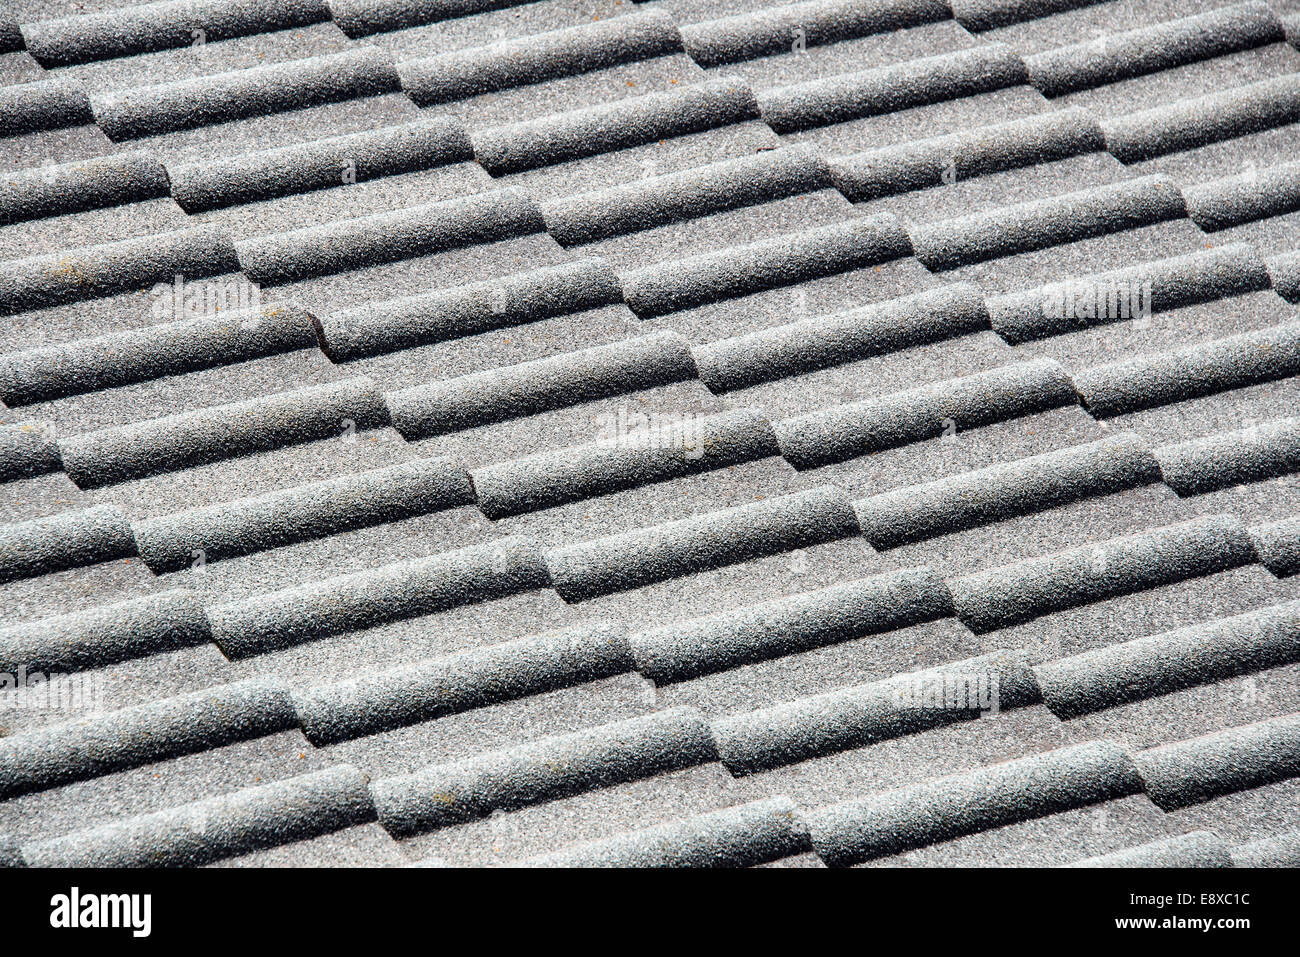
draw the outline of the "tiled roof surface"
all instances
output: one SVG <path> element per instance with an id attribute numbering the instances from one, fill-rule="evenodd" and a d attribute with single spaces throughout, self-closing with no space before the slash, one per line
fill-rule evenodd
<path id="1" fill-rule="evenodd" d="M 1300 863 L 1300 318 L 1300 4 L 1208 0 L 538 0 L 175 0 L 142 6 L 15 0 L 0 15 L 0 675 L 47 673 L 90 697 L 52 707 L 0 689 L 0 865 L 365 864 L 1237 866 Z"/>

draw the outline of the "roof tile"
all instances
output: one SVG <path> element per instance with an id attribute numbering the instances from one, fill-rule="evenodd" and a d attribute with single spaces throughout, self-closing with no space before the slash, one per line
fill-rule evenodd
<path id="1" fill-rule="evenodd" d="M 69 724 L 56 725 L 0 739 L 3 768 L 0 772 L 0 796 L 6 797 L 46 789 L 102 775 L 297 727 L 298 719 L 286 684 L 273 679 L 254 679 L 142 705 Z"/>
<path id="2" fill-rule="evenodd" d="M 1025 60 L 1032 82 L 1045 96 L 1053 97 L 1244 50 L 1285 39 L 1281 23 L 1265 3 L 1243 3 L 1202 14 L 1138 29 L 1032 55 Z"/>
<path id="3" fill-rule="evenodd" d="M 205 43 L 249 35 L 310 25 L 330 18 L 324 0 L 172 0 L 25 24 L 26 48 L 43 67 L 56 67 L 193 45 L 197 30 Z"/>
<path id="4" fill-rule="evenodd" d="M 659 10 L 632 14 L 513 40 L 506 40 L 490 46 L 455 51 L 399 64 L 403 89 L 421 106 L 451 102 L 477 95 L 584 73 L 626 63 L 682 52 L 681 38 L 674 20 Z"/>
<path id="5" fill-rule="evenodd" d="M 337 437 L 387 425 L 390 419 L 384 401 L 369 379 L 358 377 L 327 385 L 315 386 L 120 427 L 110 428 L 62 440 L 59 447 L 68 476 L 82 488 L 92 488 L 296 444 Z"/>
<path id="6" fill-rule="evenodd" d="M 1184 807 L 1240 790 L 1258 787 L 1300 774 L 1300 716 L 1289 715 L 1262 722 L 1233 728 L 1189 740 L 1181 741 L 1136 753 L 1133 758 L 1147 792 L 1155 804 L 1165 810 Z"/>
<path id="7" fill-rule="evenodd" d="M 77 671 L 207 643 L 211 638 L 208 620 L 197 597 L 185 589 L 175 589 L 140 598 L 13 626 L 0 631 L 0 667 L 13 674 L 21 668 L 46 671 Z"/>
<path id="8" fill-rule="evenodd" d="M 789 133 L 903 110 L 1020 85 L 1027 81 L 1024 63 L 1014 49 L 998 44 L 985 44 L 964 50 L 860 72 L 813 80 L 760 93 L 758 99 L 763 118 L 777 133 Z"/>
<path id="9" fill-rule="evenodd" d="M 456 764 L 430 766 L 405 776 L 378 780 L 372 785 L 381 823 L 394 835 L 409 835 L 482 817 L 498 809 L 507 810 L 708 762 L 717 759 L 712 734 L 704 716 L 694 709 L 676 708 L 476 757 Z"/>
<path id="10" fill-rule="evenodd" d="M 168 165 L 172 193 L 184 210 L 193 213 L 229 206 L 417 171 L 472 159 L 473 151 L 464 127 L 453 118 L 435 117 L 413 122 L 230 157 L 193 163 Z"/>
<path id="11" fill-rule="evenodd" d="M 22 848 L 24 856 L 32 867 L 90 867 L 195 866 L 356 826 L 375 820 L 375 810 L 364 774 L 347 764 L 78 832 Z"/>
<path id="12" fill-rule="evenodd" d="M 568 601 L 574 602 L 782 552 L 815 545 L 858 534 L 858 525 L 846 495 L 840 489 L 827 486 L 638 530 L 548 552 L 546 558 L 556 590 Z"/>
<path id="13" fill-rule="evenodd" d="M 346 100 L 395 92 L 400 86 L 396 70 L 386 54 L 375 48 L 359 48 L 344 52 L 198 78 L 95 95 L 92 99 L 96 122 L 113 141 L 133 139 Z"/>

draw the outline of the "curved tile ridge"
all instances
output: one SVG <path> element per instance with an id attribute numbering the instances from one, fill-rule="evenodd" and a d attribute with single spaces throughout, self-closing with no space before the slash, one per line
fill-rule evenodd
<path id="1" fill-rule="evenodd" d="M 1278 577 L 1288 577 L 1300 571 L 1300 517 L 1291 517 L 1280 521 L 1254 526 L 1250 530 L 1251 536 L 1266 568 Z"/>
<path id="2" fill-rule="evenodd" d="M 378 33 L 389 32 L 472 15 L 479 13 L 521 5 L 527 0 L 324 0 L 334 21 L 344 33 L 353 39 Z"/>
<path id="3" fill-rule="evenodd" d="M 458 119 L 436 117 L 293 145 L 200 162 L 168 165 L 172 195 L 187 214 L 301 193 L 472 160 L 473 153 L 468 134 Z"/>
<path id="4" fill-rule="evenodd" d="M 1138 752 L 1133 759 L 1147 792 L 1155 804 L 1166 811 L 1201 803 L 1223 795 L 1259 787 L 1300 775 L 1300 715 L 1292 714 Z"/>
<path id="5" fill-rule="evenodd" d="M 540 547 L 529 539 L 507 538 L 451 552 L 407 560 L 260 595 L 251 599 L 211 606 L 206 609 L 215 643 L 231 658 L 246 657 L 347 632 L 356 631 L 548 586 L 550 581 Z"/>
<path id="6" fill-rule="evenodd" d="M 384 400 L 368 378 L 358 377 L 331 384 L 314 386 L 119 427 L 112 427 L 59 441 L 65 472 L 80 488 L 95 488 L 302 443 L 338 437 L 390 424 Z"/>
<path id="7" fill-rule="evenodd" d="M 630 672 L 634 669 L 623 629 L 605 623 L 576 627 L 480 648 L 369 675 L 352 681 L 317 686 L 295 693 L 295 704 L 305 732 L 313 744 L 320 746 L 403 727 L 502 702 L 519 699 Z"/>
<path id="8" fill-rule="evenodd" d="M 149 288 L 158 283 L 171 283 L 178 274 L 189 280 L 240 270 L 234 244 L 222 228 L 214 225 L 204 225 L 138 238 L 76 248 L 0 264 L 0 316 Z"/>
<path id="9" fill-rule="evenodd" d="M 906 230 L 893 214 L 880 214 L 787 234 L 749 244 L 647 266 L 621 275 L 626 303 L 642 319 L 781 287 L 798 284 L 909 256 L 913 250 Z"/>
<path id="10" fill-rule="evenodd" d="M 0 426 L 0 482 L 29 478 L 62 470 L 62 460 L 54 429 L 50 424 L 42 422 L 27 422 Z"/>
<path id="11" fill-rule="evenodd" d="M 1037 665 L 1033 669 L 1046 706 L 1060 718 L 1069 719 L 1117 706 L 1300 661 L 1300 601 L 1291 601 L 1243 614 L 1121 643 Z"/>
<path id="12" fill-rule="evenodd" d="M 1079 277 L 1027 290 L 988 298 L 992 329 L 1011 345 L 1120 321 L 1144 322 L 1152 314 L 1269 289 L 1272 281 L 1267 267 L 1249 244 L 1234 244 Z"/>
<path id="13" fill-rule="evenodd" d="M 1044 52 L 1024 58 L 1032 84 L 1046 96 L 1054 97 L 1241 51 L 1285 39 L 1282 25 L 1265 3 L 1244 3 Z"/>
<path id="14" fill-rule="evenodd" d="M 676 173 L 565 197 L 542 204 L 542 211 L 550 234 L 564 246 L 574 246 L 739 208 L 758 205 L 831 187 L 830 173 L 826 162 L 816 152 L 798 146 L 770 150 Z"/>
<path id="15" fill-rule="evenodd" d="M 696 417 L 664 427 L 629 420 L 607 422 L 600 438 L 593 444 L 564 448 L 480 468 L 471 473 L 482 513 L 494 520 L 709 471 L 781 454 L 769 421 L 757 410 L 742 408 L 707 417 Z"/>
<path id="16" fill-rule="evenodd" d="M 1160 464 L 1165 482 L 1181 496 L 1200 494 L 1236 485 L 1260 481 L 1300 471 L 1300 418 L 1287 418 L 1253 425 L 1243 429 L 1156 448 L 1154 453 Z"/>
<path id="17" fill-rule="evenodd" d="M 1153 108 L 1105 118 L 1100 123 L 1105 139 L 1105 148 L 1123 163 L 1135 163 L 1171 153 L 1188 150 L 1300 121 L 1300 74 L 1293 73 L 1199 97 L 1180 100 Z"/>
<path id="18" fill-rule="evenodd" d="M 370 46 L 338 53 L 144 87 L 98 94 L 91 99 L 99 127 L 114 141 L 152 136 L 346 100 L 394 92 L 401 88 L 397 72 L 387 54 Z"/>
<path id="19" fill-rule="evenodd" d="M 1116 538 L 948 580 L 958 617 L 976 633 L 984 633 L 1071 608 L 1211 574 L 1260 561 L 1247 529 L 1232 515 L 1217 515 Z"/>
<path id="20" fill-rule="evenodd" d="M 982 44 L 969 49 L 860 72 L 829 77 L 759 92 L 758 101 L 763 118 L 777 133 L 789 133 L 976 95 L 1027 83 L 1025 64 L 1016 52 L 1003 44 Z"/>
<path id="21" fill-rule="evenodd" d="M 916 733 L 1008 709 L 1039 703 L 1038 689 L 1023 653 L 999 652 L 810 697 L 720 719 L 713 726 L 722 764 L 734 775 L 746 775 Z"/>
<path id="22" fill-rule="evenodd" d="M 759 119 L 759 108 L 752 89 L 740 78 L 722 77 L 694 86 L 619 100 L 609 103 L 470 132 L 477 161 L 493 175 L 503 175 L 553 165 L 590 156 Z"/>
<path id="23" fill-rule="evenodd" d="M 593 257 L 408 297 L 384 301 L 328 315 L 320 323 L 322 348 L 334 362 L 344 362 L 600 308 L 622 302 L 622 286 L 606 260 Z"/>
<path id="24" fill-rule="evenodd" d="M 1300 251 L 1292 251 L 1269 258 L 1266 263 L 1275 292 L 1284 299 L 1293 304 L 1300 302 Z"/>
<path id="25" fill-rule="evenodd" d="M 67 672 L 85 670 L 204 644 L 211 640 L 208 620 L 197 597 L 182 588 L 70 614 L 21 624 L 0 630 L 0 670 L 15 674 L 21 667 L 29 671 Z"/>
<path id="26" fill-rule="evenodd" d="M 685 25 L 681 29 L 686 51 L 699 65 L 708 68 L 789 52 L 798 32 L 808 47 L 835 43 L 951 19 L 952 13 L 942 0 L 811 0 Z"/>
<path id="27" fill-rule="evenodd" d="M 680 35 L 672 18 L 661 11 L 635 13 L 554 31 L 400 63 L 398 67 L 403 88 L 418 105 L 427 106 L 594 71 L 621 64 L 684 52 Z"/>
<path id="28" fill-rule="evenodd" d="M 639 672 L 659 684 L 675 682 L 952 616 L 955 612 L 944 581 L 930 568 L 920 567 L 859 580 L 636 633 L 628 640 Z"/>
<path id="29" fill-rule="evenodd" d="M 784 796 L 739 805 L 650 828 L 629 832 L 522 861 L 521 866 L 555 868 L 631 867 L 650 868 L 694 868 L 750 867 L 803 853 L 812 849 L 808 832 L 794 803 Z"/>
<path id="30" fill-rule="evenodd" d="M 25 48 L 25 40 L 17 21 L 11 17 L 7 16 L 0 18 L 0 53 L 20 52 Z"/>
<path id="31" fill-rule="evenodd" d="M 236 245 L 241 266 L 253 281 L 262 284 L 280 284 L 480 244 L 490 243 L 544 231 L 545 225 L 540 212 L 530 195 L 522 189 L 512 188 L 336 221 L 240 242 Z"/>
<path id="32" fill-rule="evenodd" d="M 323 835 L 376 820 L 367 776 L 348 764 L 335 767 L 76 832 L 52 840 L 25 845 L 21 850 L 30 867 L 191 867 Z"/>
<path id="33" fill-rule="evenodd" d="M 949 220 L 913 225 L 909 229 L 916 257 L 931 270 L 943 271 L 988 260 L 1089 239 L 1187 216 L 1187 209 L 1180 189 L 1169 177 L 1154 175 L 994 209 Z"/>
<path id="34" fill-rule="evenodd" d="M 1233 865 L 1240 867 L 1300 867 L 1300 828 L 1280 833 L 1245 844 L 1238 845 L 1232 848 Z"/>
<path id="35" fill-rule="evenodd" d="M 468 474 L 448 460 L 435 458 L 419 460 L 138 522 L 131 527 L 142 561 L 157 574 L 192 567 L 196 562 L 208 563 L 353 530 L 393 522 L 473 503 L 475 498 Z"/>
<path id="36" fill-rule="evenodd" d="M 126 515 L 115 505 L 101 505 L 85 509 L 60 513 L 50 517 L 0 526 L 0 583 L 128 557 L 136 555 L 136 547 Z"/>
<path id="37" fill-rule="evenodd" d="M 795 493 L 548 551 L 545 557 L 555 589 L 566 601 L 575 602 L 856 535 L 860 532 L 846 493 L 834 486 L 826 486 Z"/>
<path id="38" fill-rule="evenodd" d="M 666 332 L 446 380 L 437 381 L 386 394 L 394 426 L 407 440 L 416 440 L 697 378 L 688 342 L 674 333 Z"/>
<path id="39" fill-rule="evenodd" d="M 56 129 L 94 124 L 95 119 L 90 100 L 85 90 L 78 85 L 59 79 L 48 79 L 0 88 L 0 137 L 10 137 Z"/>
<path id="40" fill-rule="evenodd" d="M 962 181 L 992 173 L 1039 165 L 1106 149 L 1099 124 L 1085 109 L 1067 109 L 946 135 L 904 143 L 830 159 L 830 166 L 835 185 L 851 202 L 865 202 L 897 194 L 943 185 L 946 174 Z"/>
<path id="41" fill-rule="evenodd" d="M 310 25 L 330 19 L 323 0 L 185 0 L 173 0 L 25 24 L 23 28 L 28 52 L 44 67 L 51 68 L 189 46 L 201 38 L 204 43 Z"/>
<path id="42" fill-rule="evenodd" d="M 975 32 L 981 32 L 1097 4 L 1104 0 L 947 0 L 957 22 L 966 29 Z"/>
<path id="43" fill-rule="evenodd" d="M 1119 745 L 1106 741 L 1095 741 L 1042 753 L 1025 758 L 944 777 L 807 812 L 814 847 L 821 858 L 831 866 L 842 866 L 891 855 L 996 828 L 1141 793 L 1143 784 L 1129 755 Z"/>
<path id="44" fill-rule="evenodd" d="M 55 787 L 291 729 L 298 727 L 298 718 L 286 684 L 282 680 L 256 678 L 10 736 L 0 739 L 0 800 Z"/>
<path id="45" fill-rule="evenodd" d="M 882 550 L 1058 507 L 1083 499 L 1110 494 L 1161 481 L 1161 468 L 1147 443 L 1134 433 L 1121 433 L 1093 442 L 960 474 L 921 485 L 900 488 L 853 502 L 864 536 L 875 549 Z"/>
<path id="46" fill-rule="evenodd" d="M 481 755 L 457 763 L 430 766 L 407 775 L 373 781 L 372 789 L 381 824 L 395 836 L 404 837 L 488 816 L 496 809 L 510 810 L 707 763 L 717 759 L 712 733 L 704 715 L 692 708 L 676 708 Z"/>
<path id="47" fill-rule="evenodd" d="M 1252 169 L 1243 174 L 1190 186 L 1185 189 L 1189 217 L 1204 230 L 1211 232 L 1300 210 L 1300 161 L 1259 169 Z"/>
<path id="48" fill-rule="evenodd" d="M 1217 835 L 1208 831 L 1195 831 L 1071 863 L 1064 866 L 1076 868 L 1228 867 L 1234 866 L 1232 854 L 1228 844 Z"/>
<path id="49" fill-rule="evenodd" d="M 973 285 L 963 283 L 939 287 L 918 294 L 804 320 L 710 343 L 693 349 L 702 382 L 713 392 L 720 394 L 910 348 L 983 331 L 990 328 L 984 297 Z"/>
<path id="50" fill-rule="evenodd" d="M 1141 356 L 1133 359 L 1087 369 L 1074 374 L 1074 381 L 1086 409 L 1097 418 L 1104 418 L 1293 376 L 1300 372 L 1300 323 L 1291 323 L 1199 344 L 1170 352 Z"/>
<path id="51" fill-rule="evenodd" d="M 95 338 L 27 350 L 0 356 L 0 398 L 11 408 L 222 366 L 318 346 L 312 315 L 297 303 L 288 302 L 255 310 L 248 310 L 153 325 Z"/>
<path id="52" fill-rule="evenodd" d="M 784 456 L 796 469 L 807 469 L 938 437 L 953 429 L 967 430 L 1078 403 L 1078 397 L 1070 378 L 1055 360 L 1035 360 L 819 411 L 773 423 Z"/>
<path id="53" fill-rule="evenodd" d="M 167 196 L 169 192 L 168 174 L 157 160 L 142 152 L 129 152 L 115 155 L 20 171 L 6 172 L 0 180 L 0 225 L 145 201 Z"/>

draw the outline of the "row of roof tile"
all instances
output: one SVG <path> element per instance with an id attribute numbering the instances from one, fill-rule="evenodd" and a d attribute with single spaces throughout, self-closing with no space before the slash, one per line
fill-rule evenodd
<path id="1" fill-rule="evenodd" d="M 133 524 L 114 506 L 66 513 L 4 528 L 8 548 L 0 577 L 9 580 L 136 554 L 159 573 L 187 566 L 197 551 L 205 562 L 473 503 L 492 520 L 773 456 L 807 469 L 1077 403 L 1100 418 L 1291 376 L 1300 368 L 1300 326 L 1289 324 L 1070 374 L 1052 360 L 1034 360 L 773 422 L 754 409 L 733 410 L 639 441 L 603 441 L 481 467 L 470 474 L 447 460 L 427 459 Z M 384 394 L 364 376 L 58 440 L 36 423 L 3 428 L 7 479 L 63 469 L 80 487 L 93 488 L 234 457 L 389 426 L 413 440 L 694 378 L 698 367 L 686 341 L 670 332 Z M 1134 437 L 1118 436 L 855 502 L 854 528 L 881 549 L 1162 479 L 1183 496 L 1287 474 L 1300 464 L 1296 421 L 1286 419 L 1200 440 L 1150 448 Z M 103 368 L 102 355 L 120 355 L 120 348 L 94 344 L 70 357 L 56 347 L 42 364 L 26 353 L 0 365 L 0 380 L 25 367 L 37 384 Z M 578 577 L 618 588 L 593 555 L 580 551 L 586 569 L 562 590 L 585 593 Z M 782 344 L 779 331 L 760 335 L 761 358 L 771 358 L 770 343 Z M 738 354 L 735 341 L 723 341 L 709 358 Z M 943 304 L 967 305 L 960 292 L 954 297 L 923 294 Z M 843 525 L 815 509 L 825 530 Z M 878 309 L 896 330 L 899 310 Z M 799 372 L 816 359 L 801 349 Z M 160 360 L 149 371 L 181 371 Z M 154 332 L 127 336 L 155 344 Z M 310 336 L 304 319 L 299 346 Z M 183 340 L 188 349 L 207 340 Z"/>
<path id="2" fill-rule="evenodd" d="M 243 657 L 549 586 L 571 602 L 861 534 L 857 514 L 870 514 L 875 500 L 853 503 L 835 488 L 817 489 L 549 551 L 530 539 L 508 538 L 261 594 L 255 600 L 206 605 L 184 588 L 69 615 L 12 626 L 0 632 L 0 661 L 8 669 L 80 670 L 210 642 L 230 657 Z M 954 616 L 976 633 L 985 633 L 1057 612 L 1257 563 L 1279 576 L 1294 575 L 1300 556 L 1300 523 L 1293 519 L 1248 527 L 1231 515 L 1216 515 L 943 580 L 925 568 L 764 603 L 755 622 L 742 610 L 636 640 L 636 667 L 654 680 L 678 680 L 812 649 L 907 624 Z M 76 514 L 86 531 L 44 548 L 47 568 L 71 553 L 76 559 L 124 554 L 130 530 L 109 509 Z M 154 534 L 182 560 L 186 542 L 176 545 L 165 522 Z M 958 526 L 979 522 L 958 502 Z M 21 554 L 28 539 L 7 534 Z M 1006 516 L 1000 501 L 990 514 Z M 934 527 L 923 523 L 920 534 L 932 534 Z M 34 531 L 29 540 L 45 545 Z"/>
<path id="3" fill-rule="evenodd" d="M 135 55 L 190 45 L 200 29 L 206 43 L 300 27 L 331 20 L 351 39 L 400 30 L 517 5 L 517 0 L 203 0 L 168 0 L 162 2 L 21 24 L 6 21 L 0 31 L 0 53 L 25 49 L 46 68 Z M 981 31 L 1092 4 L 1095 0 L 891 0 L 816 0 L 685 25 L 677 42 L 703 65 L 712 66 L 783 52 L 794 29 L 803 29 L 808 45 L 834 43 L 950 19 L 971 30 Z"/>
<path id="4" fill-rule="evenodd" d="M 1293 777 L 1300 772 L 1300 718 L 1290 715 L 1133 753 L 1110 741 L 1093 741 L 804 812 L 779 797 L 551 855 L 537 863 L 649 865 L 751 864 L 812 850 L 831 866 L 851 864 L 1077 808 L 1143 793 L 1166 812 Z M 347 765 L 29 844 L 14 857 L 32 866 L 153 866 L 204 863 L 375 821 L 399 838 L 550 800 L 719 760 L 745 743 L 726 722 L 712 724 L 694 708 L 676 708 L 400 776 L 373 780 Z M 182 699 L 151 705 L 147 722 L 141 709 L 46 742 L 56 749 L 51 756 L 32 754 L 16 773 L 57 784 L 68 770 L 103 774 L 123 760 L 148 761 L 162 757 L 156 730 L 173 732 L 165 741 L 228 740 L 277 730 L 288 716 L 286 690 L 249 681 L 223 700 L 199 702 Z M 891 693 L 883 689 L 868 707 L 860 702 L 852 719 L 879 732 L 859 744 L 926 726 L 935 708 L 904 705 L 886 717 Z M 1285 854 L 1291 838 L 1281 836 L 1277 847 L 1259 848 L 1252 858 Z"/>
<path id="5" fill-rule="evenodd" d="M 811 851 L 830 866 L 850 865 L 1069 810 L 1143 793 L 1166 811 L 1295 774 L 1297 718 L 1290 716 L 1131 754 L 1110 741 L 1091 742 L 941 778 L 847 802 L 804 810 L 781 796 L 618 836 L 530 860 L 536 866 L 634 866 L 649 867 L 752 866 Z M 1295 862 L 1297 832 L 1288 832 L 1228 851 L 1219 841 L 1191 835 L 1102 858 L 1080 862 L 1082 866 L 1286 866 Z"/>
<path id="6" fill-rule="evenodd" d="M 153 86 L 94 94 L 58 78 L 0 90 L 1 136 L 96 122 L 112 140 L 125 140 L 355 98 L 404 91 L 420 106 L 452 102 L 481 94 L 666 55 L 686 52 L 707 67 L 782 51 L 790 45 L 790 23 L 804 23 L 807 42 L 828 41 L 894 27 L 895 21 L 932 21 L 943 6 L 921 0 L 887 6 L 855 0 L 816 0 L 680 29 L 661 11 L 642 12 L 515 40 L 398 63 L 378 48 L 370 47 Z M 829 77 L 749 95 L 750 103 L 777 132 L 789 132 L 1030 83 L 1050 97 L 1286 39 L 1280 22 L 1264 3 L 1248 3 L 1023 58 L 1008 46 L 992 44 L 860 72 Z M 643 119 L 641 124 L 622 123 L 621 138 L 659 139 L 646 126 L 656 113 L 679 116 L 699 106 L 684 98 L 659 93 L 634 102 L 579 111 L 569 123 L 608 129 L 615 124 L 596 122 L 602 114 L 621 113 L 625 120 Z M 1249 117 L 1249 102 L 1218 99 L 1219 107 L 1161 108 L 1156 117 L 1197 137 L 1207 135 L 1206 112 L 1227 127 L 1261 120 L 1261 110 Z M 1121 119 L 1115 129 L 1119 153 L 1138 155 L 1156 125 Z M 530 144 L 504 144 L 517 130 L 511 127 L 486 131 L 484 152 L 490 161 L 505 146 L 515 157 Z M 1270 104 L 1287 95 L 1284 82 L 1277 90 L 1260 84 L 1258 94 L 1276 114 L 1286 110 Z M 364 138 L 352 142 L 354 148 L 367 148 Z M 520 125 L 520 135 L 540 121 Z"/>

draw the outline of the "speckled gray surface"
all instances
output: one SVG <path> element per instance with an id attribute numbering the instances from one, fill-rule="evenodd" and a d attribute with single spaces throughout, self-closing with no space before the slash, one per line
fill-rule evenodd
<path id="1" fill-rule="evenodd" d="M 1299 816 L 1300 455 L 1295 418 L 1300 254 L 1295 4 L 1168 0 L 538 0 L 188 0 L 131 7 L 15 0 L 0 34 L 0 621 L 0 864 L 636 866 L 873 865 L 1295 866 Z M 259 299 L 182 310 L 182 294 L 238 288 Z"/>

